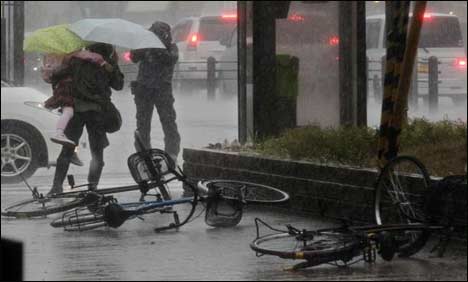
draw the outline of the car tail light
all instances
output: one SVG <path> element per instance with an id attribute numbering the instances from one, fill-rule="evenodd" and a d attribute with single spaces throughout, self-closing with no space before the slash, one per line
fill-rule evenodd
<path id="1" fill-rule="evenodd" d="M 432 14 L 428 13 L 425 13 L 423 16 L 424 19 L 431 19 L 432 18 Z"/>
<path id="2" fill-rule="evenodd" d="M 298 22 L 303 22 L 305 18 L 304 17 L 304 16 L 297 14 L 293 14 L 289 16 L 288 19 L 289 21 Z"/>
<path id="3" fill-rule="evenodd" d="M 224 14 L 220 17 L 223 19 L 228 20 L 233 20 L 237 19 L 237 14 Z"/>
<path id="4" fill-rule="evenodd" d="M 455 61 L 455 66 L 459 68 L 466 68 L 467 64 L 466 58 L 457 58 Z"/>
<path id="5" fill-rule="evenodd" d="M 124 61 L 127 63 L 131 62 L 131 55 L 130 51 L 126 51 L 128 52 L 124 52 L 122 56 Z"/>
<path id="6" fill-rule="evenodd" d="M 190 50 L 195 50 L 197 47 L 200 40 L 200 38 L 199 34 L 196 33 L 189 35 L 187 49 Z"/>
<path id="7" fill-rule="evenodd" d="M 333 36 L 329 38 L 329 42 L 328 42 L 330 46 L 337 46 L 339 43 L 339 37 L 337 36 Z"/>
<path id="8" fill-rule="evenodd" d="M 423 17 L 423 21 L 429 22 L 432 21 L 433 15 L 430 13 L 424 13 Z"/>

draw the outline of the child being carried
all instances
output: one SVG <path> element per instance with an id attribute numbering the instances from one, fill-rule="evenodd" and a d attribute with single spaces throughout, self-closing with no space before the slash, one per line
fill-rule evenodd
<path id="1" fill-rule="evenodd" d="M 106 67 L 112 67 L 103 58 L 100 54 L 99 54 L 84 50 L 82 51 L 78 51 L 67 55 L 49 54 L 44 57 L 42 72 L 42 77 L 44 81 L 52 84 L 53 94 L 50 98 L 45 101 L 44 106 L 49 109 L 54 109 L 61 108 L 62 114 L 59 119 L 56 126 L 56 132 L 55 136 L 51 137 L 51 141 L 66 146 L 75 147 L 77 144 L 73 141 L 68 139 L 64 132 L 69 122 L 72 118 L 74 114 L 74 101 L 72 93 L 72 71 L 71 73 L 69 62 L 71 58 L 77 58 Z"/>

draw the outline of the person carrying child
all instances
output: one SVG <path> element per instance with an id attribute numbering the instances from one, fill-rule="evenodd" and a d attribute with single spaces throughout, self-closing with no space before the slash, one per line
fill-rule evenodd
<path id="1" fill-rule="evenodd" d="M 71 58 L 76 58 L 109 68 L 113 67 L 106 62 L 100 54 L 94 53 L 87 50 L 84 50 L 65 55 L 49 54 L 44 57 L 44 65 L 42 71 L 42 77 L 44 81 L 52 84 L 53 94 L 50 98 L 45 101 L 44 106 L 48 109 L 55 109 L 60 108 L 62 113 L 56 125 L 56 134 L 49 139 L 54 142 L 66 146 L 73 147 L 78 146 L 73 141 L 68 139 L 64 132 L 68 123 L 72 118 L 74 114 L 74 99 L 72 93 L 72 72 L 70 68 L 69 62 Z"/>

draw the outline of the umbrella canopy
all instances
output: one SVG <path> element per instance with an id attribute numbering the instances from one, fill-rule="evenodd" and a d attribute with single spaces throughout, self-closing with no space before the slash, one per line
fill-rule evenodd
<path id="1" fill-rule="evenodd" d="M 65 25 L 58 25 L 36 30 L 30 35 L 25 38 L 23 46 L 23 50 L 26 52 L 37 52 L 49 54 L 53 53 L 56 54 L 67 54 L 73 52 L 82 48 L 90 44 L 83 40 L 75 34 L 68 29 L 68 25 L 64 24 Z"/>
<path id="2" fill-rule="evenodd" d="M 158 37 L 150 31 L 139 25 L 122 19 L 115 18 L 111 19 L 84 19 L 74 23 L 70 26 L 70 30 L 80 37 L 84 40 L 106 43 L 130 49 L 153 48 L 165 48 L 164 44 L 160 41 Z"/>

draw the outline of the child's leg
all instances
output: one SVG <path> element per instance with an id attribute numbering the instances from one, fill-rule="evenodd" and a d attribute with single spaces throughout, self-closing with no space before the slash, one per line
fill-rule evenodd
<path id="1" fill-rule="evenodd" d="M 74 141 L 70 140 L 65 136 L 64 131 L 74 114 L 74 111 L 72 107 L 63 107 L 62 110 L 62 114 L 57 123 L 57 129 L 56 127 L 57 132 L 55 136 L 51 137 L 51 141 L 60 144 L 64 146 L 73 147 L 77 146 L 76 145 Z"/>
<path id="2" fill-rule="evenodd" d="M 74 115 L 74 111 L 73 107 L 63 107 L 62 110 L 62 114 L 58 120 L 56 128 L 58 134 L 63 134 L 65 129 L 66 129 L 67 125 L 73 116 Z"/>

